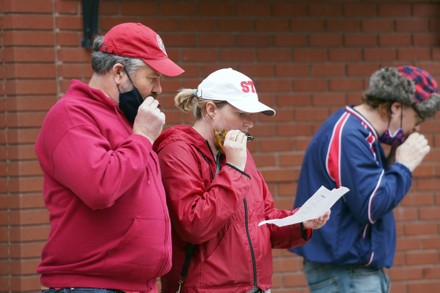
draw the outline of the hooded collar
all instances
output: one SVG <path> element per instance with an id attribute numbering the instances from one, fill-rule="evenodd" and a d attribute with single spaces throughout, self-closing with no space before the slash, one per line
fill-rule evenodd
<path id="1" fill-rule="evenodd" d="M 173 142 L 178 141 L 183 141 L 197 148 L 207 158 L 212 158 L 214 161 L 214 156 L 209 145 L 208 141 L 197 132 L 192 126 L 184 125 L 177 125 L 164 130 L 161 134 L 156 140 L 153 145 L 153 149 L 158 153 L 167 145 Z"/>

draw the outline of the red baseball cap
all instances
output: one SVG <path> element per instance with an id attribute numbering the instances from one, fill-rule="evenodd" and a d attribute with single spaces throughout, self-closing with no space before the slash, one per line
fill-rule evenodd
<path id="1" fill-rule="evenodd" d="M 183 73 L 183 69 L 168 58 L 163 41 L 157 33 L 148 27 L 140 23 L 123 23 L 113 27 L 105 34 L 103 43 L 99 49 L 99 51 L 124 57 L 137 58 L 141 59 L 148 65 L 161 74 L 168 76 L 177 76 Z"/>

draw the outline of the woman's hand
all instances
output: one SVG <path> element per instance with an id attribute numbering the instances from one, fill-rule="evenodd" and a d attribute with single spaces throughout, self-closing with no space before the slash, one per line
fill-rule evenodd
<path id="1" fill-rule="evenodd" d="M 331 210 L 328 210 L 325 214 L 318 218 L 311 220 L 310 220 L 303 222 L 303 224 L 304 228 L 311 229 L 319 229 L 325 225 L 325 224 L 328 220 L 330 218 Z"/>

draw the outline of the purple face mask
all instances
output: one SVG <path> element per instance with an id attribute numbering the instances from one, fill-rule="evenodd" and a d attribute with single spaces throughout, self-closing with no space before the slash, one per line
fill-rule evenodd
<path id="1" fill-rule="evenodd" d="M 396 147 L 402 144 L 405 140 L 406 139 L 405 134 L 402 128 L 403 118 L 403 109 L 401 106 L 400 124 L 400 128 L 393 133 L 392 134 L 388 124 L 388 128 L 379 138 L 379 142 L 389 145 L 393 147 Z"/>
<path id="2" fill-rule="evenodd" d="M 391 134 L 391 132 L 389 128 L 379 137 L 379 140 L 380 142 L 391 146 L 396 147 L 402 144 L 405 140 L 405 136 L 404 132 L 402 128 L 399 128 L 395 133 Z"/>

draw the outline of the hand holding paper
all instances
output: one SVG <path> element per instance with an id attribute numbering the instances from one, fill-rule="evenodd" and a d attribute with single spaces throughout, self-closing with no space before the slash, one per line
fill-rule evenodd
<path id="1" fill-rule="evenodd" d="M 273 219 L 260 222 L 259 225 L 260 226 L 264 224 L 274 224 L 281 227 L 298 223 L 318 218 L 326 213 L 336 202 L 343 195 L 350 190 L 346 187 L 341 186 L 340 188 L 329 190 L 322 185 L 315 193 L 315 194 L 306 201 L 299 209 L 296 213 L 290 216 L 286 217 L 282 219 Z"/>

